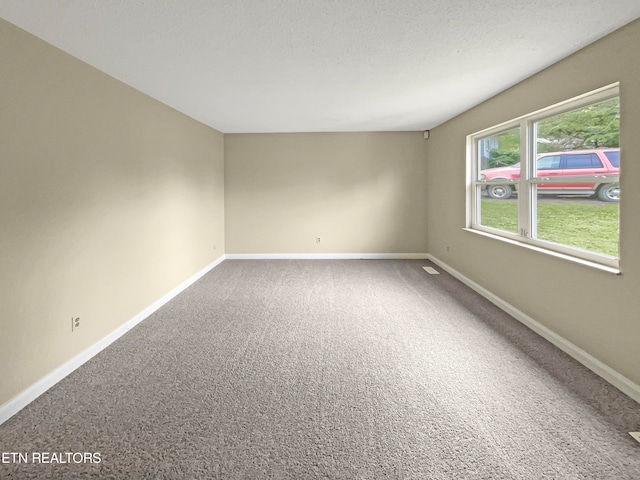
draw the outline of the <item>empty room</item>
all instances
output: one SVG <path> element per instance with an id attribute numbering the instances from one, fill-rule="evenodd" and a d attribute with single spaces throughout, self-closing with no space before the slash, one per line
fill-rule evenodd
<path id="1" fill-rule="evenodd" d="M 563 2 L 539 1 L 352 0 L 22 1 L 0 2 L 0 478 L 225 479 L 640 479 L 640 181 L 640 3 L 636 0 Z"/>

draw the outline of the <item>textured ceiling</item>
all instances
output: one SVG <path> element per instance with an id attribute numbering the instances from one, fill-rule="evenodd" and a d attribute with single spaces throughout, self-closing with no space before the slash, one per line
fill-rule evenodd
<path id="1" fill-rule="evenodd" d="M 0 16 L 110 75 L 200 121 L 223 132 L 370 131 L 399 130 L 424 130 L 434 127 L 640 16 L 640 0 L 395 0 L 55 0 L 1 0 Z"/>

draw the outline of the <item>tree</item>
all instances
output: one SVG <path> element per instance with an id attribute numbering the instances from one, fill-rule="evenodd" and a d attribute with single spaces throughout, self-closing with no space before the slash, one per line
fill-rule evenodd
<path id="1" fill-rule="evenodd" d="M 493 141 L 489 150 L 488 162 L 488 168 L 507 166 L 520 162 L 520 131 L 518 127 L 501 134 L 492 137 Z"/>
<path id="2" fill-rule="evenodd" d="M 619 130 L 620 126 L 619 103 L 619 97 L 611 99 L 547 118 L 537 122 L 537 152 L 540 153 L 608 147 L 613 148 L 619 147 Z M 513 165 L 520 161 L 520 128 L 514 128 L 506 132 L 483 139 L 483 168 L 490 168 Z"/>
<path id="3" fill-rule="evenodd" d="M 620 121 L 619 108 L 619 98 L 618 97 L 598 103 L 586 106 L 579 109 L 563 113 L 537 122 L 537 136 L 538 140 L 537 147 L 539 153 L 569 150 L 588 149 L 606 147 L 619 147 L 619 125 Z"/>

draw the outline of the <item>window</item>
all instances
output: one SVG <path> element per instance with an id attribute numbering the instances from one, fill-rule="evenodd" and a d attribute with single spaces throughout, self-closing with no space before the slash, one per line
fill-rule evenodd
<path id="1" fill-rule="evenodd" d="M 620 156 L 620 152 L 618 151 L 609 151 L 605 152 L 606 157 L 608 158 L 610 162 L 614 167 L 619 168 Z"/>
<path id="2" fill-rule="evenodd" d="M 565 168 L 569 169 L 592 168 L 602 168 L 602 164 L 599 160 L 596 154 L 590 153 L 592 154 L 576 154 L 566 155 L 566 161 Z"/>
<path id="3" fill-rule="evenodd" d="M 537 171 L 543 170 L 560 169 L 561 155 L 551 155 L 542 157 L 537 160 Z"/>
<path id="4" fill-rule="evenodd" d="M 468 193 L 468 228 L 560 254 L 614 268 L 618 268 L 619 218 L 618 203 L 620 198 L 619 87 L 615 84 L 468 136 L 470 179 Z"/>

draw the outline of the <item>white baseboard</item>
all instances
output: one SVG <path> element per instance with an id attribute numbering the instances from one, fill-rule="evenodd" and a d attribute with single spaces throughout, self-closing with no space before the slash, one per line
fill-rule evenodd
<path id="1" fill-rule="evenodd" d="M 305 253 L 283 254 L 275 254 L 265 253 L 263 254 L 226 254 L 226 259 L 231 260 L 245 260 L 268 259 L 293 259 L 297 260 L 316 259 L 326 260 L 329 259 L 427 259 L 428 254 L 424 253 Z"/>
<path id="2" fill-rule="evenodd" d="M 640 386 L 613 369 L 566 339 L 538 322 L 512 305 L 492 293 L 488 290 L 437 258 L 430 254 L 426 257 L 431 261 L 503 310 L 566 353 L 640 404 Z"/>
<path id="3" fill-rule="evenodd" d="M 16 396 L 0 406 L 0 425 L 60 381 L 107 347 L 153 313 L 171 300 L 215 267 L 225 260 L 224 255 L 219 258 L 186 280 L 150 305 L 131 319 L 78 355 L 56 369 Z"/>

